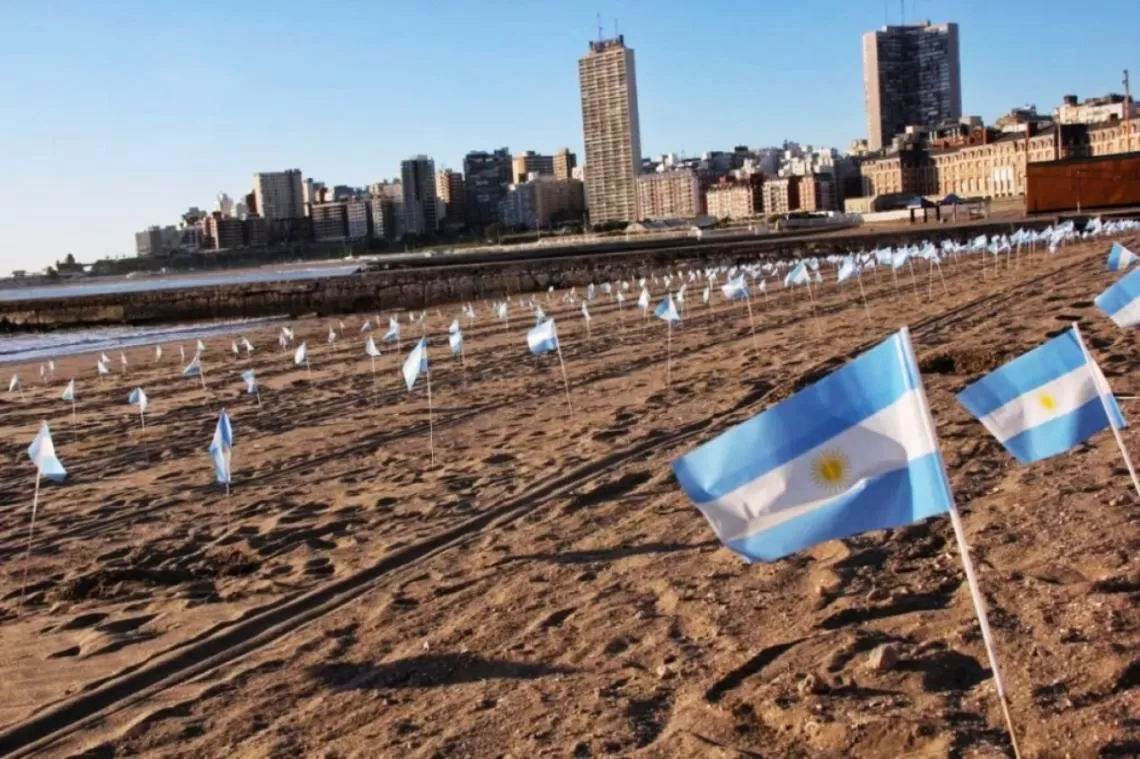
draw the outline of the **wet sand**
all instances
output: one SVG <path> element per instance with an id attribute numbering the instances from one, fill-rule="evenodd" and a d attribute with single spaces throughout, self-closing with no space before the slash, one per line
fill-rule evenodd
<path id="1" fill-rule="evenodd" d="M 983 272 L 976 256 L 944 269 L 947 291 L 921 267 L 900 275 L 898 294 L 887 270 L 866 278 L 869 319 L 854 283 L 824 285 L 812 310 L 804 291 L 754 298 L 755 347 L 746 310 L 714 294 L 711 312 L 691 284 L 684 324 L 673 331 L 670 369 L 664 323 L 599 297 L 589 340 L 577 305 L 534 297 L 558 322 L 574 411 L 568 410 L 557 356 L 530 357 L 524 336 L 534 319 L 516 307 L 506 330 L 482 303 L 466 337 L 466 367 L 447 354 L 446 329 L 459 308 L 428 311 L 435 466 L 431 466 L 426 385 L 407 393 L 398 371 L 415 330 L 404 322 L 403 356 L 383 345 L 374 380 L 358 329 L 368 313 L 347 318 L 341 342 L 326 346 L 327 319 L 294 325 L 311 350 L 312 377 L 277 348 L 275 330 L 248 335 L 258 348 L 251 359 L 231 357 L 228 339 L 207 340 L 206 387 L 181 377 L 176 344 L 156 367 L 152 350 L 129 350 L 130 376 L 97 381 L 93 355 L 60 360 L 54 383 L 35 386 L 36 366 L 18 368 L 28 393 L 0 402 L 0 678 L 0 755 L 19 746 L 25 756 L 443 757 L 622 756 L 671 757 L 982 757 L 1011 755 L 948 519 L 826 543 L 781 562 L 748 566 L 722 547 L 671 477 L 670 460 L 826 373 L 908 323 L 994 625 L 1024 757 L 1140 755 L 1140 507 L 1110 433 L 1073 452 L 1030 467 L 1019 466 L 952 397 L 969 382 L 1077 320 L 1118 395 L 1140 391 L 1135 340 L 1096 311 L 1091 299 L 1110 283 L 1102 241 Z M 34 474 L 24 452 L 42 418 L 49 421 L 70 481 L 43 486 L 24 606 L 17 616 Z M 222 406 L 233 416 L 233 493 L 215 484 L 206 449 Z M 137 383 L 152 397 L 144 434 L 126 396 Z M 871 650 L 892 643 L 900 661 L 882 671 L 867 667 Z M 238 374 L 252 366 L 262 383 L 263 407 L 245 393 Z M 77 376 L 77 419 L 59 396 L 69 376 Z"/>

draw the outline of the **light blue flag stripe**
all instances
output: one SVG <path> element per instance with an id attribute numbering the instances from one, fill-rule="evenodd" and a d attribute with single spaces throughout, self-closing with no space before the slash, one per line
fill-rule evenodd
<path id="1" fill-rule="evenodd" d="M 1118 314 L 1126 308 L 1140 299 L 1140 268 L 1129 273 L 1098 296 L 1094 302 L 1099 309 L 1115 321 Z M 1123 324 L 1120 326 L 1129 326 L 1129 324 Z"/>
<path id="2" fill-rule="evenodd" d="M 817 543 L 870 530 L 896 527 L 949 511 L 953 501 L 925 406 L 921 383 L 905 333 L 900 332 L 827 377 L 672 463 L 682 488 L 707 517 L 724 544 L 747 559 L 774 560 Z"/>
<path id="3" fill-rule="evenodd" d="M 987 375 L 958 394 L 958 399 L 968 411 L 978 418 L 984 417 L 1015 399 L 1023 396 L 1041 386 L 1086 364 L 1084 354 L 1073 333 L 1071 329 L 1065 333 L 1026 353 Z"/>
<path id="4" fill-rule="evenodd" d="M 1075 330 L 1069 330 L 1001 367 L 968 387 L 958 395 L 959 400 L 1016 459 L 1023 463 L 1031 463 L 1069 450 L 1110 425 L 1110 418 L 1117 428 L 1125 428 L 1126 422 L 1099 369 L 1094 362 L 1087 360 Z"/>
<path id="5" fill-rule="evenodd" d="M 1060 454 L 1109 427 L 1101 397 L 1094 397 L 1075 411 L 1027 430 L 1001 443 L 1019 462 L 1029 463 Z M 1124 428 L 1126 423 L 1114 398 L 1108 401 L 1118 428 Z"/>
<path id="6" fill-rule="evenodd" d="M 951 504 L 949 489 L 944 480 L 939 454 L 931 454 L 911 461 L 906 468 L 892 471 L 870 480 L 862 490 L 766 530 L 726 544 L 729 548 L 746 557 L 767 561 L 778 559 L 824 541 L 848 537 L 868 531 L 899 527 L 949 511 Z"/>
<path id="7" fill-rule="evenodd" d="M 856 425 L 899 399 L 902 395 L 918 386 L 916 373 L 897 371 L 898 336 L 894 336 L 813 385 L 691 452 L 674 464 L 677 476 L 686 492 L 697 503 L 714 500 L 737 489 L 760 474 L 780 466 L 835 437 L 844 430 Z M 694 472 L 716 471 L 713 477 L 697 477 Z"/>

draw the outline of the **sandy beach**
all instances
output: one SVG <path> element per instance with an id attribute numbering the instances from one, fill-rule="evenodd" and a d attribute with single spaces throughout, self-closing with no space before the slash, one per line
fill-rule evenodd
<path id="1" fill-rule="evenodd" d="M 359 328 L 374 312 L 345 317 L 340 341 L 327 346 L 328 319 L 293 323 L 310 350 L 311 375 L 277 347 L 275 326 L 246 335 L 258 350 L 235 359 L 228 338 L 209 339 L 203 359 L 207 386 L 181 377 L 178 345 L 128 350 L 127 377 L 111 351 L 113 377 L 98 381 L 93 354 L 61 359 L 51 383 L 40 383 L 37 365 L 16 366 L 27 395 L 6 394 L 0 404 L 0 755 L 50 757 L 998 757 L 1013 756 L 948 518 L 823 544 L 775 563 L 748 565 L 723 547 L 672 477 L 670 461 L 834 369 L 908 324 L 990 612 L 1023 758 L 1140 756 L 1140 504 L 1111 433 L 1101 433 L 1080 449 L 1031 466 L 1020 466 L 953 397 L 966 384 L 1077 321 L 1117 395 L 1140 395 L 1140 348 L 1092 305 L 1093 298 L 1119 276 L 1105 271 L 1106 239 L 1002 263 L 970 256 L 930 278 L 925 261 L 893 282 L 888 268 L 865 276 L 868 312 L 853 281 L 837 286 L 831 269 L 812 306 L 803 290 L 753 297 L 754 337 L 744 303 L 728 303 L 715 290 L 710 310 L 693 284 L 668 359 L 665 323 L 625 307 L 598 296 L 588 339 L 579 304 L 532 295 L 558 323 L 573 410 L 568 407 L 557 355 L 530 356 L 524 335 L 535 319 L 514 303 L 506 329 L 481 302 L 474 326 L 465 326 L 465 362 L 448 354 L 446 331 L 461 306 L 427 311 L 435 467 L 424 378 L 408 393 L 398 370 L 420 329 L 404 320 L 402 353 L 385 343 L 373 377 Z M 35 541 L 25 562 L 35 471 L 25 452 L 42 419 L 49 422 L 69 480 L 41 486 Z M 235 437 L 232 494 L 215 484 L 207 449 L 221 408 L 231 415 Z M 150 395 L 145 432 L 126 396 L 137 385 Z M 261 381 L 261 407 L 238 378 L 249 367 Z M 71 376 L 77 381 L 76 419 L 60 395 Z M 869 655 L 889 643 L 898 660 L 883 665 Z M 1128 449 L 1140 456 L 1136 426 L 1123 431 Z M 1121 401 L 1125 416 L 1140 421 L 1140 402 Z"/>

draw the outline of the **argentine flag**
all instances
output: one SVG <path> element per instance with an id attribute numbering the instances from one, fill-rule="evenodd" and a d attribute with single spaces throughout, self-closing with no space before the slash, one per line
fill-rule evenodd
<path id="1" fill-rule="evenodd" d="M 837 282 L 843 282 L 859 274 L 859 267 L 852 258 L 848 257 L 842 263 L 837 273 Z"/>
<path id="2" fill-rule="evenodd" d="M 149 399 L 141 387 L 137 387 L 129 394 L 128 401 L 129 405 L 137 405 L 141 413 L 145 412 L 149 402 Z"/>
<path id="3" fill-rule="evenodd" d="M 258 384 L 254 370 L 250 369 L 242 372 L 240 376 L 242 380 L 246 382 L 247 390 L 247 394 L 256 394 L 258 391 Z"/>
<path id="4" fill-rule="evenodd" d="M 1107 265 L 1108 271 L 1115 272 L 1121 271 L 1140 261 L 1140 257 L 1118 242 L 1114 242 L 1110 250 L 1107 261 Z"/>
<path id="5" fill-rule="evenodd" d="M 748 296 L 748 290 L 745 278 L 740 276 L 735 279 L 728 281 L 721 289 L 724 296 L 727 300 L 732 301 Z"/>
<path id="6" fill-rule="evenodd" d="M 1137 326 L 1140 322 L 1140 268 L 1126 275 L 1094 299 L 1095 304 L 1103 312 L 1116 324 L 1123 328 Z"/>
<path id="7" fill-rule="evenodd" d="M 39 475 L 61 483 L 66 478 L 66 471 L 56 454 L 47 421 L 43 421 L 39 431 L 28 449 L 28 454 L 31 460 L 37 467 Z"/>
<path id="8" fill-rule="evenodd" d="M 537 355 L 545 352 L 558 350 L 559 346 L 554 319 L 548 319 L 527 332 L 527 343 L 532 354 Z"/>
<path id="9" fill-rule="evenodd" d="M 412 390 L 420 373 L 428 371 L 428 362 L 426 338 L 421 337 L 414 349 L 410 352 L 402 368 L 402 372 L 408 392 Z"/>
<path id="10" fill-rule="evenodd" d="M 368 356 L 373 359 L 381 356 L 381 353 L 377 347 L 372 336 L 369 336 L 365 345 L 365 351 Z"/>
<path id="11" fill-rule="evenodd" d="M 1112 413 L 1115 426 L 1122 429 L 1126 424 L 1113 395 L 1097 364 L 1087 355 L 1077 330 L 1071 329 L 999 368 L 966 388 L 956 397 L 1020 463 L 1030 463 L 1067 451 L 1111 425 L 1105 407 Z"/>
<path id="12" fill-rule="evenodd" d="M 676 309 L 672 295 L 667 295 L 665 299 L 657 307 L 654 312 L 655 316 L 672 324 L 682 321 Z"/>
<path id="13" fill-rule="evenodd" d="M 461 352 L 463 344 L 463 334 L 459 328 L 449 332 L 448 340 L 452 355 L 456 355 Z"/>
<path id="14" fill-rule="evenodd" d="M 187 366 L 183 369 L 182 374 L 184 378 L 201 377 L 202 371 L 200 355 L 196 354 Z"/>
<path id="15" fill-rule="evenodd" d="M 747 560 L 773 561 L 821 542 L 873 530 L 897 527 L 950 511 L 952 500 L 908 335 L 905 329 L 820 381 L 674 461 L 673 470 L 682 488 L 707 518 L 721 542 Z"/>
<path id="16" fill-rule="evenodd" d="M 810 285 L 811 277 L 805 262 L 801 261 L 786 275 L 784 282 L 784 287 L 806 284 Z"/>
<path id="17" fill-rule="evenodd" d="M 229 485 L 231 481 L 231 473 L 230 469 L 233 441 L 232 425 L 226 411 L 222 408 L 215 432 L 208 450 L 215 467 L 216 479 L 218 483 Z"/>
<path id="18" fill-rule="evenodd" d="M 74 379 L 71 379 L 62 394 L 61 399 L 68 402 L 74 402 L 76 389 Z"/>

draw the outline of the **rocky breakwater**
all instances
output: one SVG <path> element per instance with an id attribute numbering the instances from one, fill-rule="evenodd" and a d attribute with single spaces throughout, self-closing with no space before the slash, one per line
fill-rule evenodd
<path id="1" fill-rule="evenodd" d="M 552 286 L 558 289 L 584 286 L 601 278 L 631 277 L 647 264 L 645 257 L 619 261 L 598 259 L 547 260 L 505 265 L 454 265 L 401 270 L 366 272 L 343 277 L 263 283 L 250 283 L 0 302 L 0 332 L 37 331 L 105 325 L 136 325 L 220 319 L 234 319 L 416 309 L 453 303 L 543 291 Z"/>
<path id="2" fill-rule="evenodd" d="M 434 258 L 415 267 L 365 272 L 344 277 L 239 284 L 0 302 L 0 332 L 35 331 L 103 325 L 136 325 L 218 319 L 233 319 L 418 309 L 525 293 L 540 293 L 552 286 L 559 290 L 610 280 L 635 279 L 666 266 L 681 267 L 817 255 L 821 256 L 883 245 L 903 245 L 928 240 L 936 243 L 944 237 L 963 239 L 981 234 L 1010 233 L 1017 226 L 1043 227 L 1052 220 L 1038 219 L 1027 222 L 974 225 L 964 228 L 926 226 L 882 232 L 861 231 L 843 235 L 754 238 L 721 242 L 673 244 L 654 249 L 616 250 L 587 253 L 548 251 L 539 259 L 464 262 L 462 254 Z"/>

